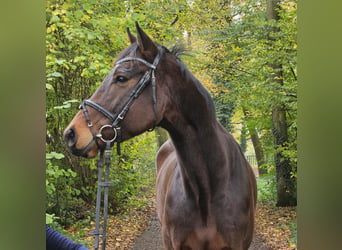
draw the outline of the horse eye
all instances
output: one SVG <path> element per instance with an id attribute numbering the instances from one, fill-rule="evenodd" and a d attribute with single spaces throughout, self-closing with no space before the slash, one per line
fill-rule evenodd
<path id="1" fill-rule="evenodd" d="M 122 76 L 118 76 L 115 78 L 115 82 L 122 83 L 126 82 L 128 79 L 126 77 Z"/>

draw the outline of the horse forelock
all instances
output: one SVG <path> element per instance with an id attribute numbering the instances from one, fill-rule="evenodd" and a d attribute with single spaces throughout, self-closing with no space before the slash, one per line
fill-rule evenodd
<path id="1" fill-rule="evenodd" d="M 112 66 L 114 67 L 116 62 L 117 61 L 123 58 L 128 57 L 135 57 L 137 56 L 137 52 L 138 46 L 136 43 L 133 43 L 133 44 L 124 49 L 116 58 L 114 61 Z"/>

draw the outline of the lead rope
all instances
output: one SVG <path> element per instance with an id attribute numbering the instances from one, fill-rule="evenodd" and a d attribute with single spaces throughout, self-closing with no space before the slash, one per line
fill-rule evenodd
<path id="1" fill-rule="evenodd" d="M 107 241 L 106 232 L 107 227 L 108 205 L 108 197 L 109 187 L 114 186 L 114 184 L 109 182 L 110 162 L 110 155 L 111 151 L 110 142 L 106 142 L 106 146 L 105 150 L 100 152 L 100 157 L 98 163 L 98 185 L 97 192 L 96 207 L 95 230 L 89 233 L 90 235 L 94 235 L 95 237 L 94 249 L 97 250 L 99 249 L 99 236 L 102 235 L 102 250 L 106 250 L 106 239 Z M 104 188 L 104 198 L 103 219 L 102 230 L 100 230 L 101 224 L 100 226 L 101 209 L 102 187 Z M 106 164 L 105 173 L 105 179 L 102 178 L 103 174 L 104 159 L 105 157 L 105 166 Z"/>

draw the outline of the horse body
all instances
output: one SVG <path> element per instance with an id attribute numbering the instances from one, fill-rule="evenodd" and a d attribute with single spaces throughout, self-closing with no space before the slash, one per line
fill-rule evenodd
<path id="1" fill-rule="evenodd" d="M 248 249 L 253 236 L 255 202 L 256 198 L 256 184 L 254 174 L 233 137 L 225 131 L 216 119 L 214 106 L 210 95 L 179 59 L 165 48 L 156 45 L 137 25 L 137 39 L 128 32 L 132 45 L 119 55 L 118 63 L 93 95 L 83 106 L 83 110 L 76 115 L 65 131 L 64 137 L 72 152 L 80 156 L 93 157 L 104 147 L 96 133 L 100 130 L 101 138 L 108 136 L 108 131 L 101 132 L 110 119 L 116 137 L 119 122 L 120 141 L 126 140 L 151 128 L 156 124 L 166 129 L 171 137 L 159 150 L 156 158 L 157 172 L 156 194 L 157 200 L 157 213 L 162 226 L 163 241 L 166 249 L 218 250 L 223 249 Z M 147 87 L 137 94 L 136 87 L 149 67 L 152 75 L 152 88 Z M 128 105 L 123 105 L 133 91 L 135 100 Z M 157 91 L 153 90 L 155 81 L 157 85 Z M 125 115 L 120 118 L 123 109 Z M 91 108 L 87 110 L 86 104 Z"/>
<path id="2" fill-rule="evenodd" d="M 182 111 L 177 115 L 173 114 L 171 119 L 166 119 L 160 124 L 169 131 L 171 139 L 164 144 L 160 149 L 157 156 L 157 211 L 160 222 L 161 220 L 164 243 L 167 249 L 247 249 L 252 239 L 255 202 L 255 179 L 252 171 L 235 140 L 222 127 L 216 120 L 211 105 L 206 105 L 205 109 L 197 104 L 208 100 L 198 100 L 207 98 L 206 92 L 200 89 L 197 94 L 193 93 L 187 104 L 178 105 L 186 110 L 192 101 L 191 115 L 183 115 L 188 119 L 182 119 Z M 202 117 L 193 122 L 189 117 Z M 184 84 L 184 78 L 178 81 Z M 192 84 L 197 84 L 195 78 Z"/>
<path id="3" fill-rule="evenodd" d="M 184 165 L 183 161 L 178 158 L 178 154 L 171 141 L 167 141 L 160 149 L 157 158 L 158 175 L 157 180 L 157 211 L 160 222 L 161 221 L 164 243 L 167 249 L 247 249 L 252 239 L 255 202 L 255 194 L 252 188 L 255 184 L 252 172 L 247 164 L 233 166 L 233 162 L 229 160 L 228 150 L 224 155 L 216 154 L 220 159 L 208 164 L 205 169 L 194 161 Z M 227 146 L 235 147 L 234 142 L 228 143 L 229 137 L 225 136 L 227 149 L 232 149 Z M 235 178 L 243 173 L 251 178 Z M 188 160 L 199 156 L 189 153 Z M 201 174 L 211 177 L 208 180 L 201 178 Z M 194 178 L 193 170 L 198 173 Z M 235 154 L 241 153 L 235 148 Z M 239 155 L 234 156 L 239 159 Z M 235 167 L 240 169 L 231 169 Z"/>

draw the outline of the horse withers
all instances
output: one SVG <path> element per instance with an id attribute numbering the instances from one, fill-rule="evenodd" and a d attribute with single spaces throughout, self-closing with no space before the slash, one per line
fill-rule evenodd
<path id="1" fill-rule="evenodd" d="M 110 143 L 121 142 L 159 126 L 165 128 L 171 137 L 159 150 L 156 158 L 157 172 L 156 193 L 158 217 L 161 223 L 164 249 L 191 249 L 196 250 L 247 249 L 252 241 L 256 200 L 256 180 L 253 172 L 235 140 L 216 119 L 214 104 L 208 92 L 177 56 L 177 50 L 172 51 L 152 41 L 146 33 L 136 23 L 137 37 L 128 32 L 131 45 L 120 53 L 112 69 L 90 99 L 82 101 L 81 110 L 77 113 L 64 132 L 64 138 L 69 148 L 74 154 L 90 158 L 94 157 Z"/>

